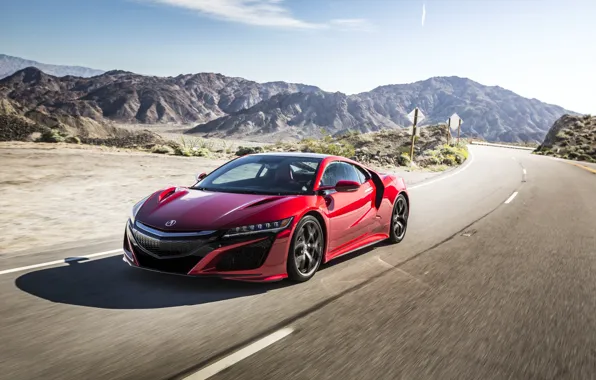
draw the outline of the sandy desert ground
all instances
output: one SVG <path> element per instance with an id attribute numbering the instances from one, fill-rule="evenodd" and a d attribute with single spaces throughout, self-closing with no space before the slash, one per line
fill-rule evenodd
<path id="1" fill-rule="evenodd" d="M 193 184 L 197 173 L 210 171 L 224 163 L 223 158 L 218 160 L 192 157 L 167 156 L 110 148 L 83 146 L 68 144 L 18 143 L 0 143 L 0 211 L 0 255 L 41 252 L 57 245 L 68 244 L 79 246 L 87 242 L 118 239 L 121 235 L 130 210 L 134 203 L 156 190 L 173 185 L 189 186 Z M 428 172 L 401 172 L 402 176 L 411 184 L 436 175 Z"/>

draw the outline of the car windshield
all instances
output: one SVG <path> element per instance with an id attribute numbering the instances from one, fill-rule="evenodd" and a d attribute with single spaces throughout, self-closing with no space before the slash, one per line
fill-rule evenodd
<path id="1" fill-rule="evenodd" d="M 230 162 L 215 170 L 215 171 L 191 188 L 210 191 L 256 194 L 303 195 L 312 195 L 315 178 L 321 159 L 317 158 L 293 156 L 257 155 L 243 157 Z"/>

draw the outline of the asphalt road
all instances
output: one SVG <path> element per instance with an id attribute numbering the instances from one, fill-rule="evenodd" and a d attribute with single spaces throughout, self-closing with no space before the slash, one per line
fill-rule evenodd
<path id="1" fill-rule="evenodd" d="M 125 266 L 119 256 L 108 256 L 0 275 L 0 379 L 177 379 L 231 359 L 225 358 L 256 340 L 288 327 L 292 333 L 215 375 L 211 379 L 497 379 L 506 378 L 533 379 L 592 378 L 596 376 L 596 257 L 596 174 L 576 166 L 519 150 L 472 146 L 472 157 L 462 168 L 411 186 L 412 212 L 406 240 L 397 246 L 379 246 L 343 258 L 325 267 L 306 284 L 250 284 L 183 278 L 140 271 Z M 121 242 L 116 241 L 11 258 L 13 265 L 3 260 L 1 269 L 117 249 Z"/>

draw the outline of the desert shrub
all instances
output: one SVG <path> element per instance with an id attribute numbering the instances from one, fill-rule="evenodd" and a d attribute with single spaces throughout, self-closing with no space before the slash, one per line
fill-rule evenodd
<path id="1" fill-rule="evenodd" d="M 43 132 L 42 133 L 39 140 L 41 142 L 56 143 L 63 142 L 65 141 L 65 137 L 56 130 L 52 129 L 48 129 Z"/>
<path id="2" fill-rule="evenodd" d="M 80 144 L 81 142 L 80 138 L 76 136 L 69 136 L 65 138 L 65 142 L 67 143 L 76 144 Z"/>
<path id="3" fill-rule="evenodd" d="M 572 151 L 568 153 L 569 160 L 570 159 L 577 160 L 580 156 L 580 154 L 578 152 Z"/>
<path id="4" fill-rule="evenodd" d="M 401 153 L 398 157 L 397 160 L 399 165 L 402 166 L 409 166 L 411 162 L 411 160 L 409 154 L 405 153 Z"/>
<path id="5" fill-rule="evenodd" d="M 193 156 L 202 157 L 206 157 L 210 156 L 211 152 L 209 149 L 205 148 L 196 148 L 198 149 L 193 149 Z"/>
<path id="6" fill-rule="evenodd" d="M 442 159 L 438 156 L 435 156 L 431 155 L 429 156 L 422 157 L 418 160 L 418 164 L 423 167 L 430 166 L 439 165 L 442 163 Z"/>
<path id="7" fill-rule="evenodd" d="M 212 150 L 208 147 L 213 147 L 213 143 L 200 138 L 194 138 L 182 137 L 179 144 L 167 144 L 174 150 L 174 154 L 189 157 L 193 156 L 200 157 L 206 157 L 210 155 Z"/>
<path id="8" fill-rule="evenodd" d="M 174 154 L 175 152 L 173 148 L 167 145 L 157 145 L 153 147 L 151 151 L 152 153 L 163 154 Z"/>
<path id="9" fill-rule="evenodd" d="M 593 159 L 590 155 L 586 154 L 579 154 L 578 159 L 578 160 L 582 161 L 591 162 L 593 161 Z"/>
<path id="10" fill-rule="evenodd" d="M 244 156 L 244 155 L 261 153 L 265 152 L 263 148 L 259 146 L 253 147 L 249 147 L 239 146 L 238 150 L 236 151 L 236 155 L 239 156 Z"/>
<path id="11" fill-rule="evenodd" d="M 457 164 L 458 163 L 457 160 L 456 155 L 452 154 L 448 154 L 443 157 L 442 163 L 449 166 L 453 166 Z"/>
<path id="12" fill-rule="evenodd" d="M 468 158 L 469 154 L 466 145 L 460 143 L 459 145 L 453 145 L 445 144 L 440 146 L 435 149 L 425 151 L 422 158 L 419 159 L 420 166 L 440 165 L 440 164 L 452 166 L 462 164 Z"/>
<path id="13" fill-rule="evenodd" d="M 302 151 L 307 152 L 325 154 L 347 157 L 353 157 L 355 154 L 355 149 L 353 145 L 347 142 L 329 141 L 328 139 L 318 140 L 311 139 L 307 139 L 302 141 Z"/>
<path id="14" fill-rule="evenodd" d="M 300 142 L 303 152 L 307 152 L 325 154 L 347 157 L 354 157 L 355 153 L 355 147 L 345 138 L 334 138 L 324 130 L 320 129 L 323 136 L 321 139 L 308 138 L 304 139 Z"/>

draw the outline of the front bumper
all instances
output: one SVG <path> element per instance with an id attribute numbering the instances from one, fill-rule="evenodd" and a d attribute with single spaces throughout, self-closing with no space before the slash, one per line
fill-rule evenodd
<path id="1" fill-rule="evenodd" d="M 275 233 L 251 235 L 234 238 L 224 238 L 219 230 L 206 233 L 172 233 L 156 230 L 137 221 L 134 225 L 129 221 L 126 227 L 123 244 L 124 254 L 123 258 L 129 265 L 149 270 L 180 275 L 207 277 L 216 277 L 246 281 L 276 281 L 287 277 L 286 268 L 286 259 L 290 241 L 290 229 Z"/>

